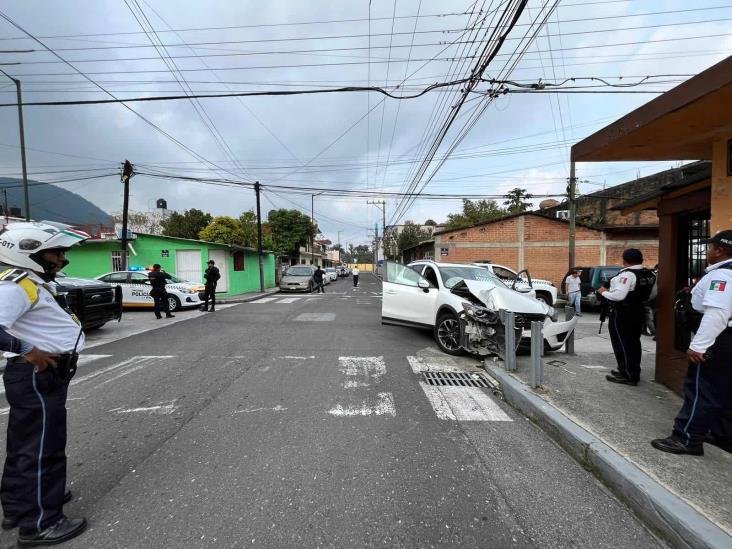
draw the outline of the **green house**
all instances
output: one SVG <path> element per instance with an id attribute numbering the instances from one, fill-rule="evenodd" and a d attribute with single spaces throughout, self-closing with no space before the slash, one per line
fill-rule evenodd
<path id="1" fill-rule="evenodd" d="M 214 260 L 221 273 L 221 278 L 218 283 L 217 292 L 235 295 L 260 290 L 258 255 L 256 249 L 240 246 L 231 246 L 217 243 L 141 233 L 135 233 L 134 239 L 129 242 L 128 249 L 129 266 L 146 268 L 156 263 L 160 264 L 164 270 L 182 279 L 194 282 L 202 282 L 207 263 L 210 259 Z M 85 278 L 92 278 L 121 269 L 122 261 L 121 241 L 115 239 L 96 239 L 86 241 L 70 250 L 67 254 L 70 264 L 63 270 L 70 276 Z M 275 255 L 271 252 L 264 252 L 264 281 L 267 288 L 275 286 Z"/>

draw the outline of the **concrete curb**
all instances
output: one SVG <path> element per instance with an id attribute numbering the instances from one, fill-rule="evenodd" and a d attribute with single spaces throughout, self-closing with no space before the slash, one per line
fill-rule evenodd
<path id="1" fill-rule="evenodd" d="M 227 304 L 244 303 L 254 301 L 267 296 L 274 295 L 280 293 L 280 289 L 278 287 L 277 289 L 244 297 L 236 297 L 220 299 L 217 298 L 217 303 L 223 304 Z"/>
<path id="2" fill-rule="evenodd" d="M 499 383 L 505 401 L 525 415 L 539 426 L 574 458 L 606 485 L 640 517 L 649 527 L 667 540 L 675 547 L 701 549 L 732 548 L 732 537 L 711 521 L 598 438 L 568 418 L 552 405 L 535 394 L 523 383 L 498 366 L 485 362 L 486 372 Z"/>

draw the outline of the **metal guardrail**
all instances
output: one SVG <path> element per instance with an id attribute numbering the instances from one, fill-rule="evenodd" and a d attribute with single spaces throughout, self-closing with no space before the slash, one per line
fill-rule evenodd
<path id="1" fill-rule="evenodd" d="M 574 330 L 573 330 L 568 336 L 565 342 L 565 352 L 570 355 L 575 355 L 574 346 Z M 565 320 L 566 322 L 574 318 L 576 314 L 574 306 L 565 306 L 564 310 Z"/>

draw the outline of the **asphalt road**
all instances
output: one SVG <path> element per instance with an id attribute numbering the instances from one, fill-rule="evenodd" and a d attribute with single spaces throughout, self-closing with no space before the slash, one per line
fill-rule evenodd
<path id="1" fill-rule="evenodd" d="M 325 295 L 276 295 L 93 347 L 72 384 L 69 405 L 68 481 L 76 497 L 65 509 L 69 516 L 87 515 L 90 531 L 65 546 L 85 548 L 298 547 L 546 547 L 643 548 L 663 546 L 621 504 L 539 430 L 484 389 L 436 389 L 422 384 L 419 370 L 475 370 L 476 362 L 469 358 L 454 359 L 438 352 L 429 333 L 380 325 L 380 283 L 366 274 L 357 290 L 348 279 L 327 286 Z M 2 548 L 14 543 L 14 532 L 0 536 Z"/>

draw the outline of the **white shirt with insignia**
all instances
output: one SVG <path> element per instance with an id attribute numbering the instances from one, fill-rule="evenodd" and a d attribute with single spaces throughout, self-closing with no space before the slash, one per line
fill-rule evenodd
<path id="1" fill-rule="evenodd" d="M 704 313 L 700 326 L 690 345 L 691 350 L 702 353 L 712 346 L 720 333 L 727 327 L 732 316 L 732 270 L 718 268 L 731 260 L 726 260 L 707 267 L 706 273 L 692 289 L 692 306 L 695 310 Z"/>
<path id="2" fill-rule="evenodd" d="M 0 326 L 13 336 L 44 351 L 54 353 L 64 353 L 73 351 L 81 329 L 79 325 L 56 301 L 53 294 L 44 286 L 45 282 L 32 272 L 28 276 L 40 287 L 38 300 L 33 306 L 28 295 L 21 286 L 13 282 L 0 281 Z M 84 348 L 85 338 L 82 331 L 77 348 L 77 353 Z"/>
<path id="3" fill-rule="evenodd" d="M 637 279 L 632 270 L 639 270 L 644 268 L 643 265 L 633 265 L 622 271 L 610 280 L 610 287 L 607 292 L 602 293 L 603 297 L 611 301 L 619 302 L 624 300 L 627 296 L 629 292 L 633 291 L 635 287 Z"/>

